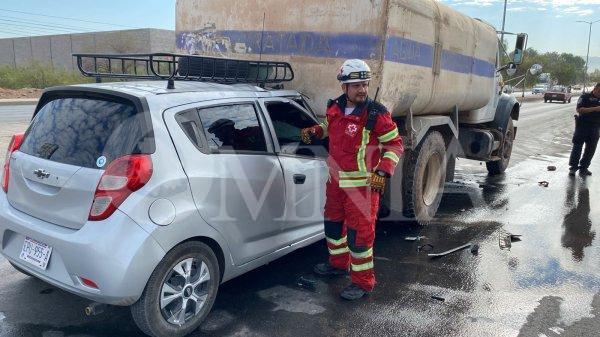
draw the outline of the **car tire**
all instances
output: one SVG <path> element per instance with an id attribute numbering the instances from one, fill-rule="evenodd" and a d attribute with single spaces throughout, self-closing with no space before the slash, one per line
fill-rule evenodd
<path id="1" fill-rule="evenodd" d="M 447 158 L 446 157 L 446 147 L 444 139 L 441 133 L 437 131 L 430 131 L 426 137 L 416 149 L 407 153 L 405 164 L 405 170 L 406 174 L 403 181 L 404 201 L 403 214 L 409 218 L 414 218 L 421 225 L 428 225 L 433 219 L 439 207 L 443 193 L 444 186 L 446 179 Z"/>
<path id="2" fill-rule="evenodd" d="M 132 315 L 136 324 L 145 334 L 156 337 L 181 337 L 187 335 L 196 329 L 204 320 L 210 311 L 214 303 L 220 282 L 220 271 L 216 256 L 210 247 L 199 241 L 190 241 L 181 244 L 169 251 L 153 272 L 139 300 L 131 306 Z M 184 303 L 186 303 L 185 310 L 181 311 Z"/>
<path id="3" fill-rule="evenodd" d="M 496 175 L 504 173 L 508 166 L 512 152 L 513 143 L 515 138 L 514 131 L 513 121 L 511 117 L 508 123 L 506 130 L 505 129 L 504 141 L 502 144 L 502 152 L 500 153 L 501 159 L 494 161 L 486 162 L 486 167 L 488 171 L 489 175 Z"/>
<path id="4" fill-rule="evenodd" d="M 33 275 L 9 261 L 9 262 L 13 268 L 20 272 L 20 273 L 25 274 L 25 275 L 30 277 L 34 277 Z"/>

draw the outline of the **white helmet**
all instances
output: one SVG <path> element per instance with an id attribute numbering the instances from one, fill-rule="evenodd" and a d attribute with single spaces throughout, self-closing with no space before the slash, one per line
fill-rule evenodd
<path id="1" fill-rule="evenodd" d="M 341 67 L 339 72 L 337 78 L 342 84 L 351 83 L 369 81 L 371 78 L 371 70 L 367 63 L 361 60 L 357 59 L 350 59 L 345 61 Z"/>

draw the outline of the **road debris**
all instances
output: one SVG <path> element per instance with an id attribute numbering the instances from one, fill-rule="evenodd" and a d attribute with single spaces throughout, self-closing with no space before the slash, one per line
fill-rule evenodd
<path id="1" fill-rule="evenodd" d="M 500 236 L 499 239 L 499 246 L 501 250 L 507 249 L 511 250 L 510 249 L 512 245 L 512 242 L 510 238 L 510 236 Z"/>
<path id="2" fill-rule="evenodd" d="M 510 238 L 511 242 L 517 242 L 521 241 L 521 236 L 523 235 L 517 234 L 510 234 Z"/>
<path id="3" fill-rule="evenodd" d="M 433 295 L 432 294 L 431 298 L 442 302 L 445 302 L 445 298 L 439 296 Z"/>
<path id="4" fill-rule="evenodd" d="M 479 246 L 478 244 L 474 244 L 472 245 L 470 250 L 473 255 L 477 255 L 479 250 Z"/>
<path id="5" fill-rule="evenodd" d="M 547 169 L 549 171 L 555 171 L 557 170 L 556 166 L 548 166 Z"/>
<path id="6" fill-rule="evenodd" d="M 433 245 L 426 243 L 428 244 L 424 244 L 417 247 L 417 251 L 420 252 L 422 251 L 426 252 L 431 251 L 434 247 Z"/>
<path id="7" fill-rule="evenodd" d="M 461 250 L 472 246 L 471 242 L 463 245 L 449 250 L 444 252 L 438 253 L 429 253 L 428 256 L 432 258 L 442 257 L 447 255 Z"/>
<path id="8" fill-rule="evenodd" d="M 425 239 L 428 237 L 424 236 L 407 236 L 406 238 L 405 236 L 405 241 L 420 241 L 421 239 Z"/>
<path id="9" fill-rule="evenodd" d="M 549 182 L 545 181 L 542 181 L 538 182 L 539 187 L 540 186 L 547 187 L 549 186 Z"/>
<path id="10" fill-rule="evenodd" d="M 300 287 L 301 288 L 314 292 L 316 292 L 316 289 L 317 281 L 313 279 L 309 278 L 305 276 L 301 276 L 296 280 L 296 285 Z"/>

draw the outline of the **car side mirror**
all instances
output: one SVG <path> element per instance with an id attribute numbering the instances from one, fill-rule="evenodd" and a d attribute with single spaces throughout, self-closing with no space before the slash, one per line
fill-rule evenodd
<path id="1" fill-rule="evenodd" d="M 526 48 L 527 38 L 527 34 L 518 34 L 517 37 L 515 48 L 513 55 L 513 59 L 512 63 L 516 65 L 518 65 L 522 64 L 523 60 L 524 52 Z"/>

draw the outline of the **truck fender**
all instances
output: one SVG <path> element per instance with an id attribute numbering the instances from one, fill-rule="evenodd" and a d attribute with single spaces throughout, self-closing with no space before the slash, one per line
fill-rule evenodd
<path id="1" fill-rule="evenodd" d="M 520 104 L 514 96 L 503 94 L 499 99 L 496 109 L 495 118 L 490 124 L 490 128 L 494 129 L 499 130 L 504 134 L 508 124 L 509 118 L 515 120 L 519 120 Z"/>

